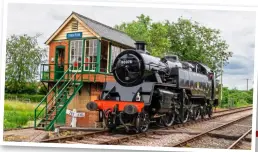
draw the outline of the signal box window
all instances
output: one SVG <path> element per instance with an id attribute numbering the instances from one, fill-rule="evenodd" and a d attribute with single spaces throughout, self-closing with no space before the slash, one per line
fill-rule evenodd
<path id="1" fill-rule="evenodd" d="M 85 51 L 84 64 L 85 62 L 84 66 L 84 70 L 91 71 L 95 71 L 96 69 L 97 53 L 97 41 L 98 43 L 97 39 L 92 39 L 88 40 L 85 40 Z"/>
<path id="2" fill-rule="evenodd" d="M 120 53 L 125 50 L 123 49 L 112 45 L 111 48 L 112 52 L 111 55 L 112 53 L 111 60 L 111 66 L 112 66 L 115 60 L 115 59 L 118 55 Z"/>
<path id="3" fill-rule="evenodd" d="M 82 42 L 84 41 L 80 40 L 72 40 L 74 41 L 70 41 L 70 62 L 72 65 L 72 70 L 77 70 L 81 67 L 82 61 L 82 50 L 83 44 Z"/>

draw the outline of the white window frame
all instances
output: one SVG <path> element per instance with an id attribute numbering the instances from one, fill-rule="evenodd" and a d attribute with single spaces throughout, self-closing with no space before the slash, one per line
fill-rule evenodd
<path id="1" fill-rule="evenodd" d="M 118 55 L 119 54 L 125 49 L 123 49 L 114 45 L 111 45 L 111 68 L 113 64 L 115 59 Z"/>
<path id="2" fill-rule="evenodd" d="M 78 62 L 78 66 L 77 68 L 81 67 L 79 65 L 79 64 L 82 65 L 82 61 L 83 45 L 83 40 L 71 40 L 70 43 L 70 61 L 69 61 L 72 66 L 74 66 L 74 62 L 76 61 Z M 75 44 L 75 50 L 74 55 L 72 55 L 72 51 Z M 79 69 L 74 70 L 74 68 L 70 71 L 75 72 L 79 71 L 77 70 Z M 79 60 L 80 57 L 80 62 Z M 81 42 L 81 46 L 80 44 Z"/>
<path id="3" fill-rule="evenodd" d="M 82 70 L 87 71 L 97 71 L 98 66 L 96 65 L 97 61 L 98 51 L 98 39 L 86 39 L 85 42 L 84 57 L 84 69 Z M 91 60 L 87 63 L 96 63 L 94 64 L 89 64 L 87 67 L 85 63 L 86 59 L 87 58 Z M 87 45 L 87 40 L 89 43 L 89 45 Z M 87 52 L 87 47 L 88 49 L 89 52 Z M 95 61 L 93 60 L 92 62 L 93 57 L 95 60 Z"/>

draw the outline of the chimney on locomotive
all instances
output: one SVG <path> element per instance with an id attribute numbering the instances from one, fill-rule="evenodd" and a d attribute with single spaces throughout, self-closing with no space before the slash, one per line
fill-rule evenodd
<path id="1" fill-rule="evenodd" d="M 147 54 L 150 55 L 150 54 L 146 49 L 146 42 L 144 41 L 136 41 L 135 45 L 136 49 L 136 51 L 139 51 Z"/>
<path id="2" fill-rule="evenodd" d="M 145 51 L 145 46 L 147 44 L 143 41 L 136 41 L 135 46 L 136 46 L 136 50 L 140 50 Z"/>

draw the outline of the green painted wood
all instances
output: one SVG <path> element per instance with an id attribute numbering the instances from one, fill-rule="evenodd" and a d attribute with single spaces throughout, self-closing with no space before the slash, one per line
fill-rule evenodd
<path id="1" fill-rule="evenodd" d="M 107 72 L 111 72 L 111 70 L 112 66 L 111 68 L 112 62 L 112 44 L 113 43 L 109 42 L 109 71 Z"/>
<path id="2" fill-rule="evenodd" d="M 66 108 L 70 102 L 71 102 L 74 97 L 82 87 L 83 85 L 83 83 L 82 83 L 77 87 L 76 88 L 73 93 L 69 98 L 60 109 L 59 113 L 57 113 L 55 117 L 50 123 L 47 127 L 46 130 L 52 130 L 50 129 L 54 127 L 53 126 L 56 120 L 60 117 L 61 113 L 65 112 L 64 109 L 66 109 Z"/>
<path id="3" fill-rule="evenodd" d="M 47 120 L 48 116 L 48 111 L 47 106 L 48 108 L 48 103 L 49 102 L 53 101 L 55 98 L 59 98 L 55 96 L 55 91 L 57 87 L 61 85 L 61 87 L 64 87 L 65 86 L 63 82 L 62 81 L 65 76 L 66 75 L 70 73 L 67 73 L 71 70 L 71 66 L 63 75 L 55 84 L 44 97 L 36 107 L 34 110 L 34 127 L 36 128 L 38 125 L 37 121 L 42 117 L 42 114 Z M 42 120 L 39 121 L 42 122 Z M 54 93 L 54 97 L 53 95 Z M 48 101 L 47 103 L 47 99 Z"/>
<path id="4" fill-rule="evenodd" d="M 67 100 L 67 94 L 68 93 L 64 92 L 62 93 L 64 97 L 60 98 L 61 102 L 60 100 L 60 103 L 56 104 L 57 108 L 56 109 L 56 113 L 60 113 L 60 116 L 57 118 L 56 123 L 60 125 L 65 125 L 66 121 L 66 111 L 61 111 L 61 107 L 60 106 L 65 104 L 65 103 Z M 60 93 L 62 92 L 59 92 L 60 90 L 57 91 Z"/>
<path id="5" fill-rule="evenodd" d="M 66 84 L 62 87 L 61 87 L 59 92 L 56 98 L 57 101 L 55 107 L 56 113 L 54 119 L 51 120 L 49 125 L 44 129 L 49 130 L 50 130 L 54 128 L 54 124 L 57 123 L 65 123 L 65 118 L 62 118 L 65 116 L 65 112 L 67 111 L 63 110 L 67 108 L 67 106 L 80 89 L 83 85 L 82 79 L 78 79 L 78 81 L 77 81 L 73 78 L 76 78 L 77 74 L 81 74 L 83 73 L 79 71 L 82 71 L 83 66 L 81 65 L 79 69 L 73 76 L 69 81 L 65 82 Z M 69 98 L 67 98 L 67 94 L 70 94 L 71 92 L 69 91 L 73 90 L 72 94 L 71 94 Z M 79 82 L 79 86 L 77 86 L 77 82 Z"/>
<path id="6" fill-rule="evenodd" d="M 82 53 L 82 62 L 83 68 L 82 68 L 84 71 L 84 67 L 85 57 L 85 43 L 86 39 L 83 39 L 83 45 L 82 50 L 83 48 Z"/>
<path id="7" fill-rule="evenodd" d="M 101 51 L 101 41 L 99 40 L 97 40 L 97 70 L 95 71 L 100 72 L 100 65 Z"/>
<path id="8" fill-rule="evenodd" d="M 59 54 L 61 50 L 59 49 L 63 49 L 64 52 L 65 50 L 65 46 L 61 45 L 59 47 L 58 45 L 55 49 L 55 68 L 54 79 L 56 80 L 61 78 L 64 73 L 64 67 L 61 66 L 61 68 L 58 64 L 58 62 Z M 64 54 L 65 56 L 65 53 Z"/>
<path id="9" fill-rule="evenodd" d="M 42 103 L 46 104 L 42 111 L 44 110 L 46 111 L 46 115 L 44 117 L 44 122 L 42 118 L 39 124 L 42 123 L 47 122 L 51 122 L 47 124 L 45 124 L 44 129 L 46 130 L 50 130 L 54 129 L 54 123 L 61 124 L 61 125 L 65 124 L 66 112 L 66 110 L 67 106 L 80 89 L 83 85 L 82 76 L 82 71 L 83 65 L 81 65 L 78 71 L 75 73 L 73 75 L 69 80 L 63 81 L 61 83 L 61 80 L 64 76 L 70 72 L 72 67 L 70 67 L 58 81 L 54 86 L 43 99 L 48 99 L 50 98 L 49 102 L 55 103 L 55 106 L 49 107 L 48 106 L 48 102 L 40 102 L 40 103 L 35 109 L 34 126 L 36 129 L 37 125 L 38 116 L 36 113 L 38 109 Z M 74 78 L 77 78 L 77 74 L 81 76 L 81 78 L 75 80 Z M 56 112 L 55 113 L 54 117 L 50 117 L 53 116 L 54 112 Z"/>

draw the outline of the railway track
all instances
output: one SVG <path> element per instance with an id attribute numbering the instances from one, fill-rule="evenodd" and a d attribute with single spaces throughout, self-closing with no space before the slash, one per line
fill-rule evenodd
<path id="1" fill-rule="evenodd" d="M 232 144 L 226 149 L 234 149 L 238 147 L 245 138 L 247 135 L 251 133 L 252 129 L 250 129 L 247 131 L 240 137 Z"/>
<path id="2" fill-rule="evenodd" d="M 242 107 L 229 109 L 216 111 L 213 113 L 220 113 L 234 110 L 238 110 L 242 109 L 251 108 L 253 106 L 245 106 L 247 107 Z"/>
<path id="3" fill-rule="evenodd" d="M 213 142 L 213 145 L 215 140 L 217 141 L 218 141 L 220 147 L 219 148 L 223 148 L 232 149 L 236 147 L 240 142 L 242 140 L 251 132 L 251 126 L 249 127 L 244 126 L 245 123 L 243 121 L 244 120 L 251 117 L 252 115 L 253 114 L 249 114 L 249 115 L 241 117 L 237 119 L 221 125 L 208 130 L 200 133 L 192 137 L 186 139 L 177 143 L 174 143 L 166 145 L 166 147 L 189 147 L 208 148 L 217 148 L 217 147 L 211 147 L 211 143 L 208 142 Z M 248 131 L 246 131 L 234 142 L 233 142 L 228 146 L 228 143 L 232 142 L 230 141 L 234 141 L 235 136 L 232 136 L 232 138 L 227 138 L 230 137 L 223 134 L 219 134 L 220 136 L 219 138 L 217 134 L 213 135 L 211 133 L 215 131 L 220 130 L 226 129 L 230 126 L 236 125 L 240 125 L 241 124 L 242 125 L 242 129 L 246 129 Z M 223 137 L 224 140 L 229 140 L 229 142 L 225 142 L 226 141 L 221 142 Z M 241 120 L 242 122 L 243 123 L 239 123 Z M 205 146 L 209 146 L 210 147 L 205 147 Z M 215 138 L 217 139 L 214 140 L 214 137 Z M 217 146 L 217 142 L 216 145 Z"/>
<path id="4" fill-rule="evenodd" d="M 250 107 L 246 107 L 248 108 L 240 108 L 232 110 L 227 110 L 223 112 L 219 112 L 214 114 L 213 118 L 208 118 L 200 119 L 196 121 L 190 121 L 186 123 L 182 124 L 177 124 L 170 127 L 166 127 L 158 129 L 151 129 L 145 133 L 136 134 L 130 135 L 125 135 L 125 133 L 120 134 L 119 131 L 114 133 L 111 133 L 106 130 L 99 131 L 87 133 L 85 133 L 78 135 L 72 135 L 63 137 L 59 137 L 50 139 L 43 140 L 40 142 L 55 143 L 60 143 L 79 144 L 77 143 L 86 144 L 107 144 L 105 145 L 114 144 L 120 144 L 124 142 L 129 141 L 133 139 L 137 139 L 147 137 L 151 138 L 150 135 L 160 135 L 165 134 L 160 131 L 160 129 L 166 130 L 173 129 L 174 129 L 191 125 L 207 121 L 236 113 L 247 111 L 253 108 Z"/>

